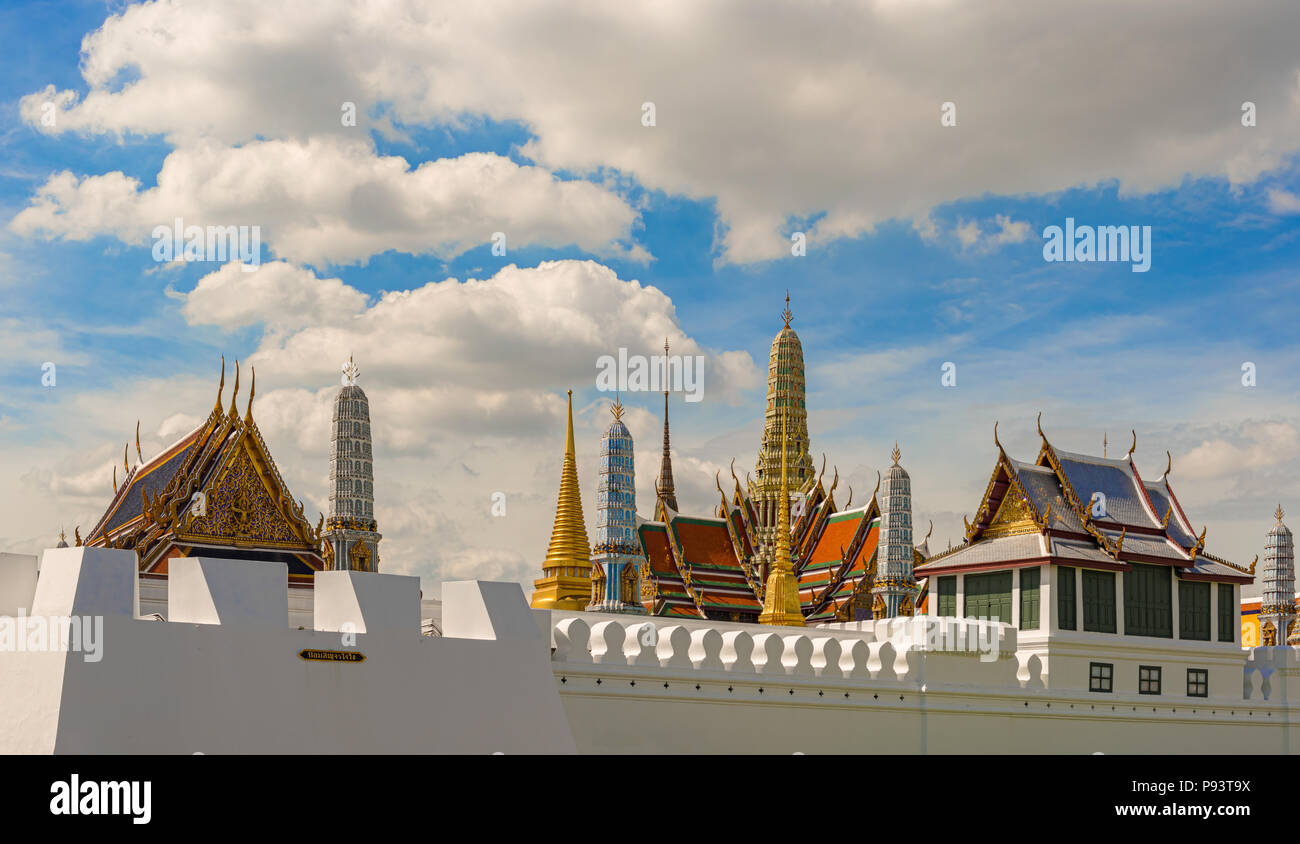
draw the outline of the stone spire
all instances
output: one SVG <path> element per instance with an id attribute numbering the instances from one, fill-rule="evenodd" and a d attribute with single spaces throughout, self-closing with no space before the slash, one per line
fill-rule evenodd
<path id="1" fill-rule="evenodd" d="M 591 550 L 584 523 L 576 465 L 572 409 L 572 390 L 568 394 L 568 409 L 565 451 L 552 535 L 543 567 L 543 577 L 536 581 L 531 603 L 533 608 L 572 610 L 583 610 L 591 599 Z"/>
<path id="2" fill-rule="evenodd" d="M 368 398 L 357 382 L 359 371 L 352 357 L 342 369 L 343 385 L 336 396 L 333 409 L 330 454 L 330 479 L 329 510 L 323 535 L 327 565 L 334 570 L 378 571 L 378 544 L 381 538 L 374 515 L 373 451 Z M 252 394 L 250 391 L 249 411 L 251 415 Z"/>
<path id="3" fill-rule="evenodd" d="M 678 509 L 673 478 L 670 453 L 670 440 L 668 406 L 669 395 L 667 373 L 667 364 L 669 349 L 669 344 L 666 337 L 664 347 L 665 355 L 664 408 L 664 427 L 662 453 L 660 472 L 656 487 L 657 496 L 670 508 L 675 511 Z"/>
<path id="4" fill-rule="evenodd" d="M 879 497 L 881 522 L 878 557 L 878 572 L 872 586 L 874 618 L 884 618 L 913 615 L 917 591 L 913 562 L 912 500 L 909 475 L 899 464 L 901 453 L 896 443 L 892 453 L 892 464 L 883 475 Z"/>
<path id="5" fill-rule="evenodd" d="M 759 623 L 769 625 L 804 626 L 797 581 L 794 575 L 790 544 L 789 503 L 786 451 L 782 448 L 781 453 L 778 518 L 775 537 L 774 559 L 765 587 L 763 608 L 758 619 Z M 783 418 L 782 425 L 783 439 L 787 432 L 786 424 Z"/>
<path id="6" fill-rule="evenodd" d="M 1262 603 L 1260 613 L 1261 640 L 1263 645 L 1276 645 L 1289 644 L 1300 638 L 1300 631 L 1292 629 L 1296 624 L 1294 552 L 1293 535 L 1287 526 L 1282 521 L 1284 514 L 1279 503 L 1275 515 L 1276 522 L 1267 535 L 1264 559 Z"/>
<path id="7" fill-rule="evenodd" d="M 753 481 L 750 486 L 750 495 L 758 514 L 758 547 L 755 560 L 764 574 L 773 563 L 775 551 L 775 536 L 780 506 L 789 506 L 789 494 L 781 505 L 780 476 L 782 459 L 788 464 L 789 485 L 798 490 L 805 490 L 814 480 L 805 406 L 805 378 L 802 346 L 797 334 L 790 326 L 789 294 L 782 317 L 784 325 L 772 342 L 769 360 L 769 374 L 764 429 Z M 789 436 L 782 434 L 788 425 Z"/>
<path id="8" fill-rule="evenodd" d="M 611 407 L 613 419 L 602 437 L 599 470 L 600 478 L 596 502 L 597 509 L 595 539 L 592 558 L 594 581 L 590 611 L 641 614 L 647 613 L 641 604 L 638 565 L 642 557 L 636 533 L 634 446 L 630 432 L 622 421 L 623 408 L 617 399 Z"/>

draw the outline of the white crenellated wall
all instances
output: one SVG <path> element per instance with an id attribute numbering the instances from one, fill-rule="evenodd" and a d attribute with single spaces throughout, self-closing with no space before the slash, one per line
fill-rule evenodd
<path id="1" fill-rule="evenodd" d="M 78 547 L 45 551 L 30 613 L 39 617 L 102 617 L 102 659 L 89 662 L 81 651 L 0 651 L 0 751 L 14 753 L 564 753 L 575 749 L 547 660 L 548 643 L 517 584 L 447 584 L 459 605 L 491 621 L 467 631 L 474 638 L 459 638 L 453 617 L 442 637 L 422 636 L 418 578 L 373 573 L 333 572 L 319 574 L 314 593 L 315 629 L 289 629 L 285 565 L 253 561 L 193 558 L 172 560 L 168 586 L 169 621 L 137 619 L 139 581 L 133 551 Z M 307 661 L 298 656 L 304 649 L 361 653 L 363 662 Z M 357 631 L 350 642 L 341 631 L 350 627 Z"/>
<path id="2" fill-rule="evenodd" d="M 0 640 L 0 749 L 12 753 L 565 753 L 1094 753 L 1284 753 L 1299 745 L 1289 701 L 1300 700 L 1300 648 L 1241 649 L 1229 644 L 1020 631 L 995 622 L 927 617 L 788 628 L 687 619 L 530 610 L 517 583 L 445 583 L 440 607 L 444 636 L 421 635 L 422 609 L 417 578 L 345 571 L 320 573 L 310 593 L 312 626 L 292 626 L 292 595 L 283 565 L 252 561 L 196 558 L 173 560 L 166 585 L 165 622 L 140 617 L 141 590 L 157 586 L 136 576 L 134 552 L 81 547 L 50 550 L 41 559 L 34 592 L 28 589 L 35 558 L 0 559 L 0 605 L 42 616 L 92 616 L 102 620 L 101 660 L 76 651 L 20 651 Z M 1132 673 L 1153 661 L 1167 667 L 1162 695 L 1138 695 Z M 1085 666 L 1093 659 L 1116 665 L 1114 692 L 1089 693 Z M 1180 675 L 1187 665 L 1210 670 L 1210 697 L 1187 698 Z M 364 654 L 364 662 L 303 660 L 303 649 Z"/>
<path id="3" fill-rule="evenodd" d="M 1245 652 L 1208 643 L 1124 642 L 1131 652 L 1116 649 L 1115 639 L 1094 648 L 1091 657 L 1114 660 L 1123 672 L 1128 660 L 1177 659 L 1213 665 L 1211 698 L 1189 698 L 1169 678 L 1163 695 L 1140 695 L 1121 684 L 1110 694 L 1088 692 L 1085 672 L 1081 687 L 1069 685 L 1074 663 L 1088 655 L 1022 646 L 1010 625 L 961 619 L 901 619 L 799 628 L 776 628 L 688 619 L 637 618 L 589 613 L 552 612 L 552 665 L 580 752 L 609 753 L 1186 753 L 1287 752 L 1293 740 L 1289 709 L 1270 701 L 1244 699 L 1241 687 Z M 1051 658 L 1059 669 L 1050 687 L 1046 667 Z"/>

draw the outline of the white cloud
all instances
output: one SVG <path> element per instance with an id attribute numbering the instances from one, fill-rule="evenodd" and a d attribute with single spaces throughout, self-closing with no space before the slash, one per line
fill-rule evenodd
<path id="1" fill-rule="evenodd" d="M 253 143 L 256 157 L 283 163 L 256 139 L 292 139 L 297 144 L 419 125 L 466 125 L 478 116 L 524 124 L 536 137 L 524 150 L 543 168 L 586 174 L 616 170 L 652 189 L 717 200 L 725 259 L 744 262 L 788 255 L 787 220 L 826 214 L 808 233 L 810 242 L 858 234 L 887 218 L 922 219 L 937 204 L 984 193 L 1043 193 L 1117 178 L 1125 195 L 1179 184 L 1190 173 L 1250 183 L 1300 145 L 1300 110 L 1293 45 L 1280 34 L 1300 27 L 1300 6 L 1285 0 L 1256 4 L 1248 12 L 1213 0 L 1188 0 L 1175 20 L 1152 4 L 1099 0 L 1060 37 L 1062 4 L 1036 2 L 1010 12 L 1004 4 L 873 3 L 794 8 L 772 3 L 742 19 L 733 1 L 676 0 L 647 9 L 634 4 L 588 7 L 557 2 L 440 4 L 410 0 L 267 3 L 233 0 L 219 5 L 144 3 L 111 18 L 83 43 L 84 97 L 47 88 L 21 100 L 23 118 L 41 131 L 163 134 L 181 149 Z M 363 225 L 326 200 L 327 219 L 286 239 L 280 256 L 302 261 L 328 254 L 360 255 L 371 249 Z M 313 194 L 319 182 L 355 180 L 336 158 L 309 177 Z M 1249 97 L 1269 119 L 1243 131 L 1235 104 Z M 338 117 L 343 101 L 356 102 L 362 125 L 344 128 Z M 957 107 L 957 126 L 940 126 L 939 105 L 950 99 Z M 40 108 L 47 100 L 59 106 L 56 126 L 40 126 Z M 452 242 L 482 239 L 477 227 L 453 227 Z M 1250 55 L 1250 62 L 1205 61 L 1206 44 L 1218 55 Z M 394 248 L 427 248 L 429 237 L 396 238 Z M 641 125 L 641 105 L 655 102 L 657 126 Z M 369 174 L 388 160 L 372 157 L 351 162 Z M 219 161 L 205 159 L 203 176 L 186 183 L 203 187 Z M 390 179 L 365 178 L 382 197 Z M 621 238 L 629 218 L 624 210 L 612 226 Z M 599 220 L 594 196 L 583 207 Z M 128 68 L 138 79 L 115 83 Z M 591 240 L 610 242 L 605 227 Z"/>
<path id="2" fill-rule="evenodd" d="M 319 136 L 304 142 L 286 140 L 255 142 L 234 148 L 204 142 L 172 152 L 165 160 L 154 187 L 143 189 L 139 181 L 120 172 L 80 177 L 66 171 L 51 176 L 9 226 L 18 235 L 83 240 L 106 233 L 132 244 L 149 244 L 152 230 L 181 218 L 186 226 L 259 226 L 261 242 L 279 257 L 317 265 L 358 263 L 387 250 L 450 257 L 491 242 L 494 232 L 505 234 L 507 248 L 533 244 L 559 248 L 575 244 L 591 253 L 643 259 L 649 256 L 639 247 L 617 245 L 629 237 L 637 215 L 622 199 L 602 187 L 581 181 L 562 181 L 544 169 L 519 165 L 497 154 L 475 153 L 427 162 L 412 170 L 402 157 L 375 155 L 368 141 Z"/>
<path id="3" fill-rule="evenodd" d="M 1268 192 L 1268 206 L 1273 213 L 1283 215 L 1300 214 L 1300 197 L 1293 193 L 1282 189 L 1273 189 Z"/>
<path id="4" fill-rule="evenodd" d="M 337 325 L 359 315 L 366 306 L 367 296 L 336 278 L 320 279 L 309 271 L 283 262 L 265 263 L 250 273 L 242 263 L 232 262 L 203 277 L 185 299 L 182 313 L 190 325 L 216 325 L 226 330 L 264 323 L 281 330 L 303 327 L 314 324 Z"/>

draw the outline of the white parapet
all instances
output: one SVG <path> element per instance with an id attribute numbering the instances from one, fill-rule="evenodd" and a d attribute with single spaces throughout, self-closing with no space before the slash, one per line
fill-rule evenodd
<path id="1" fill-rule="evenodd" d="M 317 631 L 368 633 L 403 631 L 419 636 L 421 620 L 419 577 L 355 571 L 323 571 L 316 573 L 314 580 L 314 624 Z"/>
<path id="2" fill-rule="evenodd" d="M 169 620 L 173 622 L 237 625 L 244 627 L 286 627 L 288 613 L 287 566 L 283 563 L 270 563 L 259 561 L 195 557 L 170 560 L 167 583 Z"/>
<path id="3" fill-rule="evenodd" d="M 40 630 L 46 615 L 54 620 L 49 629 L 94 634 L 94 653 L 70 648 L 56 636 L 24 637 L 22 647 L 0 646 L 0 753 L 571 753 L 576 749 L 535 617 L 515 584 L 458 584 L 450 591 L 468 604 L 467 613 L 493 619 L 494 639 L 421 636 L 418 578 L 374 573 L 330 572 L 318 574 L 315 614 L 321 630 L 287 625 L 285 565 L 223 558 L 171 561 L 169 621 L 136 618 L 137 563 L 133 551 L 79 547 L 45 552 L 31 614 L 0 619 L 9 628 Z M 505 634 L 532 626 L 532 641 Z"/>
<path id="4" fill-rule="evenodd" d="M 139 586 L 137 574 L 137 557 L 134 550 L 82 547 L 48 549 L 43 553 L 38 580 L 30 615 L 50 617 L 80 615 L 124 617 L 134 619 L 138 613 Z"/>
<path id="5" fill-rule="evenodd" d="M 37 582 L 38 558 L 34 555 L 27 555 L 8 553 L 0 553 L 0 615 L 17 615 L 20 610 L 26 611 L 31 608 Z"/>

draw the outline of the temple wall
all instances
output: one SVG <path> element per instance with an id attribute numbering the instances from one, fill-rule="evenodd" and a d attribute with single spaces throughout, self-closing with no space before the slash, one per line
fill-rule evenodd
<path id="1" fill-rule="evenodd" d="M 1280 667 L 1262 664 L 1266 657 L 1207 643 L 1178 643 L 1161 640 L 1101 642 L 1090 654 L 1080 649 L 1088 643 L 1020 643 L 1010 625 L 951 619 L 942 631 L 901 620 L 795 628 L 770 628 L 662 618 L 645 619 L 560 612 L 553 613 L 553 667 L 580 753 L 1095 753 L 1285 753 L 1300 740 L 1282 694 L 1300 695 L 1300 649 L 1269 649 Z M 1141 695 L 1121 681 L 1129 665 L 1165 659 L 1164 695 Z M 1093 659 L 1116 663 L 1116 690 L 1109 694 L 1087 692 L 1086 664 Z M 1211 695 L 1204 699 L 1184 696 L 1180 668 L 1183 663 L 1208 666 Z M 1267 700 L 1260 689 L 1248 700 L 1248 656 L 1273 674 Z"/>
<path id="2" fill-rule="evenodd" d="M 47 753 L 651 753 L 1285 753 L 1300 745 L 1289 701 L 1300 701 L 1300 648 L 1240 649 L 1213 643 L 1040 637 L 1002 624 L 969 620 L 864 622 L 792 628 L 528 609 L 518 584 L 444 583 L 441 637 L 420 635 L 421 606 L 416 578 L 345 571 L 319 573 L 311 597 L 312 627 L 291 628 L 284 566 L 251 561 L 194 558 L 174 561 L 164 622 L 137 617 L 142 588 L 132 551 L 69 547 L 45 552 L 31 605 L 33 618 L 80 616 L 101 620 L 98 660 L 78 650 L 19 651 L 0 634 L 0 751 Z M 1138 695 L 1124 677 L 1154 659 L 1165 666 L 1164 695 Z M 1080 667 L 1094 659 L 1116 664 L 1114 693 L 1089 693 Z M 1181 687 L 1185 665 L 1204 665 L 1211 672 L 1209 698 L 1188 698 Z M 305 661 L 298 655 L 304 649 L 364 654 L 364 662 Z M 0 601 L 21 605 L 29 558 L 11 580 L 18 595 L 0 590 Z"/>
<path id="3" fill-rule="evenodd" d="M 137 619 L 138 585 L 132 551 L 80 547 L 45 551 L 31 609 L 31 618 L 78 616 L 103 619 L 98 661 L 78 650 L 18 651 L 0 648 L 0 751 L 14 753 L 564 753 L 575 749 L 547 661 L 547 643 L 517 584 L 446 584 L 459 612 L 447 614 L 445 637 L 421 636 L 418 578 L 371 573 L 331 572 L 318 574 L 313 596 L 314 628 L 289 629 L 285 566 L 263 562 L 193 558 L 173 561 L 168 582 L 170 621 Z M 307 661 L 298 656 L 305 649 L 363 653 L 364 662 Z M 354 646 L 344 643 L 345 626 L 356 629 Z"/>

